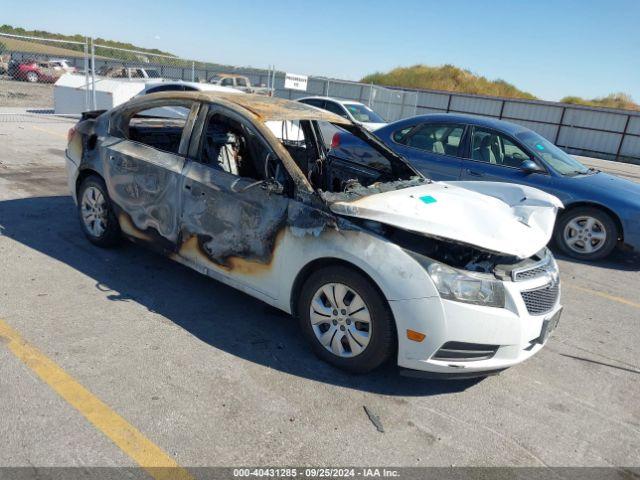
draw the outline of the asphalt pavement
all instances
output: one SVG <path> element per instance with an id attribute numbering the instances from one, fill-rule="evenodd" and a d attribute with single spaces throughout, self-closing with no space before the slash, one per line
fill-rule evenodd
<path id="1" fill-rule="evenodd" d="M 439 381 L 404 378 L 392 366 L 365 376 L 351 376 L 322 363 L 309 351 L 293 319 L 250 297 L 131 243 L 114 250 L 101 250 L 84 239 L 66 185 L 63 155 L 69 119 L 17 115 L 0 118 L 0 435 L 0 466 L 137 466 L 141 452 L 163 465 L 172 462 L 181 467 L 259 465 L 369 466 L 640 466 L 640 256 L 618 251 L 611 259 L 590 265 L 559 257 L 565 309 L 558 328 L 544 350 L 527 362 L 485 380 Z M 363 407 L 378 417 L 384 432 L 378 431 Z M 640 167 L 623 167 L 628 175 L 640 177 Z"/>

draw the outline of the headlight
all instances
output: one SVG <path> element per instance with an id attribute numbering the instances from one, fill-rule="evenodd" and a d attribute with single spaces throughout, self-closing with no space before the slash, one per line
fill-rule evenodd
<path id="1" fill-rule="evenodd" d="M 491 278 L 486 274 L 481 274 L 472 272 L 462 271 L 441 263 L 434 262 L 427 265 L 427 270 L 442 298 L 466 303 L 503 308 L 505 305 L 505 294 L 504 287 L 501 281 Z"/>

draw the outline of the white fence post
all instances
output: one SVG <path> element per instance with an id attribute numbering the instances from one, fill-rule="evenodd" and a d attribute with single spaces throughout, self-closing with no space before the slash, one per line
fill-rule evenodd
<path id="1" fill-rule="evenodd" d="M 84 50 L 84 60 L 85 82 L 85 110 L 89 111 L 90 107 L 90 103 L 89 80 L 89 60 L 88 41 L 88 37 L 85 37 Z"/>
<path id="2" fill-rule="evenodd" d="M 97 110 L 96 88 L 95 73 L 95 47 L 93 39 L 91 39 L 91 61 L 92 93 L 92 104 L 93 110 Z"/>

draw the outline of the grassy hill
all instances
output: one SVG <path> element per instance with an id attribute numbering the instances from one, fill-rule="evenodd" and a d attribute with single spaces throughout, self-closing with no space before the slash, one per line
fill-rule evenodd
<path id="1" fill-rule="evenodd" d="M 41 30 L 27 30 L 20 27 L 14 27 L 6 24 L 0 26 L 0 33 L 28 36 L 58 40 L 63 40 L 77 42 L 85 42 L 85 36 L 77 34 L 73 35 L 67 35 L 49 32 Z M 128 49 L 132 50 L 136 50 L 152 54 L 169 55 L 173 56 L 172 54 L 156 49 L 150 49 L 137 46 L 129 43 L 99 38 L 94 38 L 95 43 L 103 45 L 107 47 Z M 58 47 L 82 52 L 83 47 L 79 45 L 68 44 Z M 7 44 L 7 38 L 3 36 L 2 42 Z M 51 45 L 61 45 L 52 42 Z M 34 43 L 31 41 L 27 40 L 26 43 Z M 96 54 L 104 54 L 97 51 Z M 40 50 L 39 53 L 45 53 Z"/>
<path id="2" fill-rule="evenodd" d="M 379 72 L 365 76 L 361 81 L 365 83 L 371 83 L 379 85 L 430 90 L 439 90 L 510 98 L 537 99 L 531 94 L 526 92 L 503 80 L 489 80 L 485 77 L 473 74 L 468 70 L 464 70 L 452 65 L 446 65 L 435 67 L 424 65 L 417 65 L 410 67 L 402 67 L 396 68 L 386 73 Z M 634 102 L 631 96 L 625 93 L 615 93 L 602 97 L 589 100 L 576 96 L 567 96 L 561 99 L 561 102 L 595 107 L 634 110 L 640 110 L 640 105 Z"/>
<path id="3" fill-rule="evenodd" d="M 361 81 L 365 83 L 409 88 L 439 90 L 475 94 L 514 98 L 535 99 L 536 97 L 529 93 L 518 89 L 513 85 L 503 80 L 489 80 L 485 77 L 476 75 L 467 70 L 461 69 L 452 65 L 446 65 L 435 67 L 424 65 L 417 65 L 410 67 L 400 67 L 385 73 L 378 72 L 365 76 Z"/>
<path id="4" fill-rule="evenodd" d="M 607 108 L 623 109 L 640 111 L 640 105 L 634 102 L 630 95 L 621 92 L 611 94 L 604 97 L 595 98 L 590 100 L 575 96 L 568 96 L 561 99 L 561 102 L 582 105 Z"/>
<path id="5" fill-rule="evenodd" d="M 68 57 L 82 57 L 83 53 L 82 49 L 77 50 L 70 48 L 66 48 L 66 44 L 62 44 L 41 42 L 37 42 L 7 37 L 0 37 L 0 55 L 5 51 L 15 51 L 27 53 L 40 54 L 51 56 Z"/>
<path id="6" fill-rule="evenodd" d="M 77 34 L 73 35 L 67 35 L 38 30 L 27 30 L 20 27 L 14 27 L 6 24 L 0 26 L 0 33 L 34 37 L 45 40 L 20 39 L 0 36 L 0 55 L 6 52 L 16 51 L 37 54 L 67 58 L 72 57 L 81 57 L 83 53 L 83 45 L 77 45 L 68 43 L 49 42 L 45 39 L 79 42 L 85 42 L 85 36 Z M 157 49 L 151 49 L 124 42 L 100 38 L 95 38 L 94 43 L 102 46 L 95 48 L 96 57 L 102 59 L 113 59 L 133 65 L 143 63 L 165 64 L 175 67 L 191 68 L 192 64 L 190 60 L 182 59 L 171 53 Z M 195 61 L 195 67 L 212 70 L 233 71 L 234 66 L 213 63 Z M 125 52 L 117 49 L 133 50 L 144 53 Z M 157 58 L 152 55 L 163 55 Z M 261 69 L 254 69 L 258 73 Z"/>

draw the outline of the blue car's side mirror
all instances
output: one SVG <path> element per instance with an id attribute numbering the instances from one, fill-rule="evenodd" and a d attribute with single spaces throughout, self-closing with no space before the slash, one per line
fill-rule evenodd
<path id="1" fill-rule="evenodd" d="M 533 173 L 537 173 L 544 172 L 544 169 L 534 161 L 530 159 L 528 159 L 523 161 L 520 167 L 521 170 L 528 174 Z"/>

